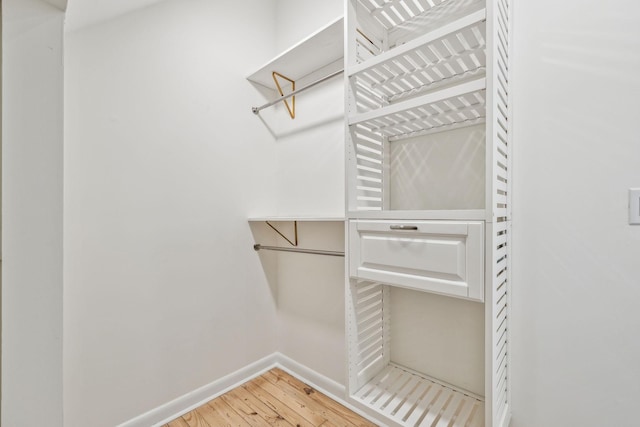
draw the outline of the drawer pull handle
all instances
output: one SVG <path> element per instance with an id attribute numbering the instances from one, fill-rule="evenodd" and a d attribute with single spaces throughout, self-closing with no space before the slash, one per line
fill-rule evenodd
<path id="1" fill-rule="evenodd" d="M 418 227 L 413 225 L 391 225 L 390 228 L 392 230 L 398 230 L 413 231 L 418 230 Z"/>

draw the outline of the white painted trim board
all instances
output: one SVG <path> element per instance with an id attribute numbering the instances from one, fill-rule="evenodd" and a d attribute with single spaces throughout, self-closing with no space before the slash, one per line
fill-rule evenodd
<path id="1" fill-rule="evenodd" d="M 249 380 L 262 374 L 275 366 L 277 362 L 277 352 L 248 365 L 232 373 L 155 408 L 117 426 L 118 427 L 154 427 L 161 426 L 178 417 L 198 407 L 212 399 L 244 383 Z"/>
<path id="2" fill-rule="evenodd" d="M 211 400 L 276 367 L 283 370 L 356 413 L 382 427 L 387 427 L 383 423 L 345 400 L 346 390 L 345 386 L 280 353 L 276 352 L 223 377 L 153 409 L 119 425 L 116 427 L 159 427 L 185 414 Z"/>

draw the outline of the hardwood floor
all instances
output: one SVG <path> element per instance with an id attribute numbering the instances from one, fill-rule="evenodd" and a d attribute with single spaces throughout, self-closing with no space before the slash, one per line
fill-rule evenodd
<path id="1" fill-rule="evenodd" d="M 246 427 L 276 426 L 283 427 L 374 427 L 377 426 L 283 371 L 276 368 L 248 382 L 186 414 L 168 423 L 163 427 L 216 427 L 221 426 Z"/>

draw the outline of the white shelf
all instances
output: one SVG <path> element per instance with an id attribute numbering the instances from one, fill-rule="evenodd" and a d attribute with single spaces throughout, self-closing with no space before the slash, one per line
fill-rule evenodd
<path id="1" fill-rule="evenodd" d="M 368 211 L 366 210 L 352 211 L 348 212 L 349 218 L 356 219 L 379 219 L 402 220 L 447 220 L 482 221 L 486 220 L 486 212 L 482 209 L 474 209 L 464 210 L 459 210 L 372 210 Z"/>
<path id="2" fill-rule="evenodd" d="M 468 15 L 485 5 L 485 0 L 386 0 L 382 2 L 375 2 L 368 0 L 358 0 L 358 16 L 365 32 L 364 36 L 378 48 L 385 51 L 395 49 L 407 43 L 416 38 L 416 34 L 423 34 L 428 33 L 462 16 Z M 364 56 L 358 55 L 358 60 L 368 59 L 369 55 L 365 54 Z M 372 54 L 376 55 L 376 50 L 372 50 Z"/>
<path id="3" fill-rule="evenodd" d="M 294 221 L 303 222 L 345 222 L 345 216 L 317 216 L 319 217 L 311 216 L 297 216 L 268 216 L 252 217 L 248 218 L 248 222 L 263 222 L 267 221 L 272 222 L 290 222 Z"/>
<path id="4" fill-rule="evenodd" d="M 394 104 L 370 111 L 349 116 L 349 125 L 362 125 L 367 131 L 379 134 L 386 137 L 391 141 L 398 139 L 447 130 L 483 123 L 486 116 L 486 78 L 481 78 L 429 93 Z"/>
<path id="5" fill-rule="evenodd" d="M 371 69 L 375 69 L 390 63 L 394 60 L 402 60 L 402 58 L 414 54 L 421 49 L 432 47 L 434 42 L 439 41 L 460 45 L 458 50 L 462 51 L 480 46 L 485 47 L 484 33 L 485 31 L 486 9 L 482 9 L 442 27 L 436 29 L 396 48 L 382 53 L 363 63 L 354 66 L 349 69 L 349 75 L 351 76 Z M 461 39 L 465 40 L 464 44 L 461 43 Z"/>
<path id="6" fill-rule="evenodd" d="M 404 426 L 411 427 L 425 426 L 434 427 L 484 427 L 484 402 L 482 398 L 447 385 L 393 364 L 390 364 L 358 391 L 353 397 L 362 403 Z"/>
<path id="7" fill-rule="evenodd" d="M 250 81 L 275 90 L 275 86 L 272 77 L 272 72 L 276 71 L 296 81 L 322 68 L 342 59 L 344 55 L 344 18 L 340 17 L 303 40 L 265 64 L 246 78 Z"/>
<path id="8" fill-rule="evenodd" d="M 358 111 L 363 112 L 382 107 L 388 103 L 463 81 L 481 76 L 486 73 L 486 41 L 485 37 L 486 27 L 486 10 L 482 9 L 413 40 L 392 50 L 385 52 L 349 69 L 349 75 L 354 83 L 356 100 Z"/>

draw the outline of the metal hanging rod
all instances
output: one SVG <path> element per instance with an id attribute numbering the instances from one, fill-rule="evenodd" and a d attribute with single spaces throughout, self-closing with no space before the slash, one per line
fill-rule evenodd
<path id="1" fill-rule="evenodd" d="M 261 110 L 265 109 L 285 100 L 317 85 L 325 81 L 341 74 L 345 71 L 341 69 L 318 80 L 308 85 L 294 91 L 288 94 L 282 96 L 276 100 L 263 105 L 259 107 L 252 107 L 252 112 L 257 115 Z"/>
<path id="2" fill-rule="evenodd" d="M 254 244 L 254 250 L 258 251 L 261 250 L 267 250 L 288 252 L 292 252 L 310 254 L 333 256 L 343 257 L 345 256 L 344 252 L 323 250 L 306 249 L 298 248 L 291 248 L 272 246 L 266 246 L 259 244 Z"/>

